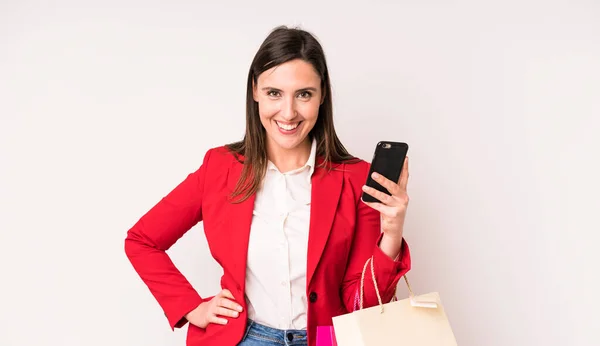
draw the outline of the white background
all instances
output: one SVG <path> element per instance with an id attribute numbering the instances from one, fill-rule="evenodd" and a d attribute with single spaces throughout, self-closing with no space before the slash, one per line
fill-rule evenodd
<path id="1" fill-rule="evenodd" d="M 245 81 L 253 55 L 270 30 L 279 24 L 298 25 L 316 34 L 325 48 L 332 77 L 336 125 L 343 143 L 355 154 L 369 161 L 377 140 L 398 140 L 410 143 L 409 213 L 405 232 L 413 254 L 412 285 L 420 293 L 439 290 L 460 346 L 571 345 L 599 345 L 599 214 L 600 4 L 596 1 L 409 1 L 361 3 L 276 2 L 236 1 L 218 5 L 196 1 L 3 1 L 0 9 L 0 346 L 184 345 L 185 330 L 171 332 L 164 315 L 125 257 L 123 246 L 126 231 L 146 211 L 200 164 L 206 150 L 241 138 L 244 126 Z M 221 271 L 209 255 L 200 224 L 184 236 L 170 251 L 175 262 L 203 296 L 216 293 Z"/>

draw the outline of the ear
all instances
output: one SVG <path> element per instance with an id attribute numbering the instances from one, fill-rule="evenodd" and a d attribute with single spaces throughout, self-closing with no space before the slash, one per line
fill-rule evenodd
<path id="1" fill-rule="evenodd" d="M 322 87 L 322 93 L 320 102 L 321 106 L 324 102 L 326 94 L 326 92 Z"/>

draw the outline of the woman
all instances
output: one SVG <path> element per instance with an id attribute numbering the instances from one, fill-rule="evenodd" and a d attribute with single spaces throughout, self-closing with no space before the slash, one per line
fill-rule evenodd
<path id="1" fill-rule="evenodd" d="M 259 49 L 250 67 L 247 88 L 246 132 L 242 141 L 210 150 L 205 155 L 201 165 L 143 216 L 128 232 L 125 242 L 125 251 L 133 266 L 164 311 L 172 329 L 188 324 L 187 345 L 315 345 L 316 326 L 332 324 L 332 317 L 357 309 L 362 269 L 367 260 L 372 258 L 379 293 L 384 301 L 392 300 L 398 280 L 411 268 L 409 250 L 403 238 L 403 224 L 408 201 L 406 190 L 409 169 L 406 163 L 398 183 L 376 176 L 376 180 L 391 192 L 391 197 L 364 186 L 370 165 L 350 155 L 338 139 L 333 124 L 331 88 L 324 52 L 317 40 L 306 31 L 279 27 L 270 33 Z M 212 255 L 223 268 L 222 291 L 211 297 L 201 297 L 174 265 L 165 252 L 186 232 L 201 220 Z M 364 307 L 379 304 L 371 276 L 367 275 L 364 282 Z M 360 199 L 363 190 L 383 202 L 369 205 Z"/>

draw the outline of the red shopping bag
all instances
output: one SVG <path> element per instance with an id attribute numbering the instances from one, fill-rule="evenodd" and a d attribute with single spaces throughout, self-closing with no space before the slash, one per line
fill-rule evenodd
<path id="1" fill-rule="evenodd" d="M 334 331 L 333 326 L 317 326 L 316 345 L 317 346 L 337 346 L 337 344 Z"/>

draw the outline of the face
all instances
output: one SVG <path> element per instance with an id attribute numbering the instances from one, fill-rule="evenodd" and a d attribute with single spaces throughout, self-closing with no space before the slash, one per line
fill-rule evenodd
<path id="1" fill-rule="evenodd" d="M 268 147 L 275 149 L 293 150 L 308 142 L 308 135 L 314 126 L 317 120 L 319 108 L 322 101 L 321 79 L 310 63 L 297 59 L 285 63 L 272 68 L 262 73 L 254 86 L 253 96 L 258 105 L 261 123 L 266 130 Z"/>

